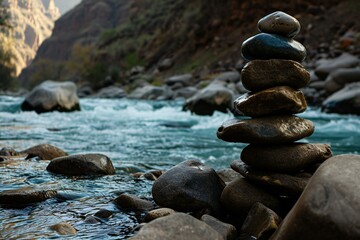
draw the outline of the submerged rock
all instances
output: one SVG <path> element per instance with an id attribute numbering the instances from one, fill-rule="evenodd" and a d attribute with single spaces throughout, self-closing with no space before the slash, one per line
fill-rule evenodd
<path id="1" fill-rule="evenodd" d="M 302 193 L 308 182 L 311 175 L 306 173 L 293 175 L 259 170 L 255 168 L 250 167 L 241 161 L 236 160 L 231 163 L 231 167 L 236 171 L 243 175 L 247 179 L 251 182 L 263 187 L 270 191 L 275 192 L 282 195 L 291 196 L 298 196 Z"/>
<path id="2" fill-rule="evenodd" d="M 258 27 L 261 32 L 278 34 L 283 36 L 292 38 L 294 37 L 299 33 L 300 29 L 300 25 L 299 21 L 295 18 L 285 13 L 280 11 L 276 11 L 276 12 L 270 14 L 260 19 L 258 23 Z"/>
<path id="3" fill-rule="evenodd" d="M 157 179 L 153 185 L 152 194 L 155 201 L 159 206 L 168 207 L 180 211 L 188 212 L 200 210 L 205 208 L 210 209 L 217 214 L 221 214 L 220 196 L 225 184 L 216 173 L 213 169 L 202 164 L 201 162 L 193 160 L 188 160 L 177 165 L 166 172 Z"/>
<path id="4" fill-rule="evenodd" d="M 293 114 L 300 113 L 305 111 L 307 106 L 305 98 L 302 92 L 291 88 L 286 86 L 282 86 L 280 87 L 275 87 L 264 90 L 254 93 L 244 94 L 234 101 L 234 107 L 237 112 L 246 116 L 254 117 L 258 117 L 267 115 L 284 114 Z"/>
<path id="5" fill-rule="evenodd" d="M 40 159 L 41 160 L 51 160 L 55 158 L 60 157 L 67 156 L 68 154 L 62 150 L 52 145 L 48 144 L 41 144 L 29 148 L 19 153 L 24 154 L 28 155 L 27 156 L 26 159 L 28 159 L 36 157 Z"/>
<path id="6" fill-rule="evenodd" d="M 216 240 L 222 240 L 224 239 L 220 234 L 207 224 L 187 214 L 183 213 L 175 213 L 168 216 L 156 219 L 157 220 L 152 221 L 141 228 L 139 232 L 133 237 L 129 238 L 129 240 L 182 240 L 186 239 L 197 240 L 205 240 L 209 239 Z"/>
<path id="7" fill-rule="evenodd" d="M 152 202 L 145 200 L 142 199 L 134 195 L 125 193 L 123 194 L 122 194 L 114 200 L 117 206 L 127 210 L 136 211 L 145 211 L 154 208 L 154 204 Z"/>
<path id="8" fill-rule="evenodd" d="M 245 88 L 251 91 L 257 91 L 273 87 L 280 86 L 288 86 L 297 89 L 305 87 L 309 83 L 310 79 L 310 73 L 299 63 L 295 61 L 290 60 L 278 59 L 271 59 L 269 60 L 255 60 L 251 61 L 245 65 L 241 72 L 241 80 Z"/>
<path id="9" fill-rule="evenodd" d="M 76 85 L 72 82 L 57 82 L 48 80 L 44 82 L 32 90 L 21 105 L 21 109 L 24 111 L 35 111 L 38 113 L 42 113 L 54 111 L 67 112 L 73 111 L 80 110 L 79 100 L 77 94 L 77 89 Z"/>
<path id="10" fill-rule="evenodd" d="M 304 169 L 309 166 L 316 163 L 320 163 L 332 156 L 330 145 L 324 144 L 292 143 L 294 144 L 276 145 L 254 145 L 252 144 L 245 147 L 241 153 L 241 160 L 245 163 L 253 167 L 264 170 L 279 172 L 297 172 Z"/>
<path id="11" fill-rule="evenodd" d="M 257 144 L 267 144 L 290 143 L 311 135 L 314 130 L 314 126 L 312 122 L 308 120 L 294 116 L 283 115 L 281 116 L 274 116 L 243 120 L 232 119 L 227 121 L 218 129 L 217 134 L 218 138 L 230 142 L 256 143 Z"/>
<path id="12" fill-rule="evenodd" d="M 280 207 L 280 202 L 278 198 L 270 193 L 252 184 L 243 177 L 238 177 L 226 186 L 221 196 L 221 202 L 225 208 L 229 211 L 229 213 L 238 215 L 242 217 L 246 216 L 251 208 L 256 202 L 260 202 L 272 209 L 276 209 Z"/>
<path id="13" fill-rule="evenodd" d="M 0 204 L 13 205 L 22 205 L 41 202 L 53 197 L 57 194 L 57 191 L 53 190 L 45 190 L 29 187 L 25 187 L 23 188 L 11 190 L 7 190 L 0 192 Z"/>
<path id="14" fill-rule="evenodd" d="M 360 233 L 359 229 L 360 223 L 360 187 L 360 179 L 359 175 L 360 169 L 360 155 L 338 155 L 327 160 L 316 172 L 309 182 L 307 187 L 290 212 L 286 217 L 279 228 L 272 237 L 271 240 L 286 240 L 290 239 L 295 240 L 311 239 L 324 240 L 335 240 L 342 239 L 353 240 L 360 239 Z"/>
<path id="15" fill-rule="evenodd" d="M 61 222 L 63 223 L 60 223 L 50 226 L 50 229 L 57 232 L 58 234 L 63 235 L 73 235 L 77 234 L 77 230 L 70 224 L 66 222 Z"/>
<path id="16" fill-rule="evenodd" d="M 249 61 L 259 59 L 265 60 L 272 59 L 284 59 L 293 60 L 299 62 L 303 61 L 306 56 L 306 50 L 304 46 L 300 43 L 294 40 L 274 34 L 260 33 L 250 38 L 243 42 L 242 47 L 242 56 Z"/>
<path id="17" fill-rule="evenodd" d="M 47 170 L 51 172 L 56 173 L 67 175 L 74 175 L 72 176 L 81 175 L 90 175 L 99 174 L 103 175 L 114 174 L 115 170 L 111 161 L 107 156 L 100 154 L 79 154 L 77 155 L 71 155 L 69 156 L 56 158 L 51 161 L 47 167 Z"/>

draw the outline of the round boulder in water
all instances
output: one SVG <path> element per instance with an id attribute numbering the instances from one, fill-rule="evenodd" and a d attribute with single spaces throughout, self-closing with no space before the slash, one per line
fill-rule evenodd
<path id="1" fill-rule="evenodd" d="M 155 201 L 159 206 L 171 208 L 175 210 L 187 212 L 197 211 L 203 209 L 210 209 L 217 214 L 221 214 L 220 196 L 225 184 L 213 169 L 205 165 L 198 161 L 192 160 L 188 160 L 177 165 L 166 172 L 157 179 L 153 185 L 152 194 Z"/>
<path id="2" fill-rule="evenodd" d="M 292 144 L 278 145 L 254 145 L 252 144 L 245 147 L 241 154 L 241 160 L 249 165 L 260 169 L 278 172 L 296 172 L 304 169 L 307 167 L 316 163 L 320 163 L 332 156 L 331 147 L 327 144 L 319 144 L 297 143 Z"/>
<path id="3" fill-rule="evenodd" d="M 261 32 L 278 34 L 283 36 L 292 38 L 296 36 L 299 32 L 301 27 L 299 21 L 295 18 L 281 11 L 277 11 L 275 12 L 270 14 L 266 16 L 259 20 L 258 25 L 258 27 Z"/>
<path id="4" fill-rule="evenodd" d="M 41 160 L 51 160 L 55 158 L 66 156 L 68 155 L 67 153 L 60 149 L 52 145 L 48 144 L 40 144 L 27 149 L 22 151 L 21 153 L 23 154 L 27 154 L 26 160 L 27 159 L 31 159 L 29 158 L 37 157 Z"/>
<path id="5" fill-rule="evenodd" d="M 257 117 L 266 115 L 283 114 L 293 114 L 300 113 L 306 110 L 307 104 L 304 95 L 301 91 L 292 89 L 291 87 L 284 86 L 267 89 L 259 92 L 253 93 L 248 93 L 241 96 L 234 101 L 234 107 L 237 112 L 246 116 Z"/>
<path id="6" fill-rule="evenodd" d="M 244 87 L 250 91 L 257 91 L 273 87 L 280 86 L 289 86 L 295 89 L 303 88 L 309 83 L 310 79 L 310 73 L 299 63 L 295 61 L 290 60 L 276 59 L 271 59 L 269 60 L 254 60 L 247 63 L 244 67 L 241 72 L 241 80 Z"/>
<path id="7" fill-rule="evenodd" d="M 291 143 L 311 135 L 314 131 L 314 125 L 311 121 L 295 116 L 281 115 L 279 116 L 271 116 L 244 120 L 234 119 L 224 122 L 217 132 L 217 137 L 225 141 L 234 142 L 264 144 L 268 144 Z"/>
<path id="8" fill-rule="evenodd" d="M 279 35 L 273 34 L 264 33 L 260 33 L 250 38 L 243 42 L 242 47 L 242 56 L 249 61 L 259 59 L 265 60 L 272 59 L 282 59 L 293 60 L 299 62 L 303 61 L 306 56 L 306 50 L 304 46 L 300 43 L 292 39 L 289 39 Z"/>
<path id="9" fill-rule="evenodd" d="M 10 190 L 6 190 L 0 193 L 0 204 L 15 205 L 21 205 L 35 203 L 44 201 L 50 198 L 51 198 L 57 194 L 57 191 L 53 190 L 49 190 L 39 189 L 30 187 L 27 187 L 18 189 Z"/>
<path id="10" fill-rule="evenodd" d="M 77 155 L 74 155 L 56 158 L 51 161 L 47 167 L 47 170 L 51 172 L 56 173 L 75 176 L 80 175 L 94 175 L 99 174 L 103 175 L 114 174 L 115 170 L 111 161 L 107 156 L 100 154 L 81 154 Z"/>

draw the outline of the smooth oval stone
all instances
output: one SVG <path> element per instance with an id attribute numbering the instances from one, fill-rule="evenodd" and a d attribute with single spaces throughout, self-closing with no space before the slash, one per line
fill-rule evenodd
<path id="1" fill-rule="evenodd" d="M 39 189 L 30 187 L 27 187 L 18 189 L 11 190 L 7 190 L 0 192 L 0 204 L 17 205 L 22 205 L 41 202 L 53 197 L 57 194 L 57 191 L 53 190 L 49 190 Z"/>
<path id="2" fill-rule="evenodd" d="M 168 215 L 176 213 L 173 209 L 167 208 L 158 208 L 160 209 L 155 209 L 148 212 L 145 216 L 143 220 L 145 222 L 149 222 L 158 218 L 168 216 Z"/>
<path id="3" fill-rule="evenodd" d="M 280 86 L 289 86 L 295 89 L 299 89 L 305 87 L 309 83 L 310 79 L 310 73 L 299 63 L 295 61 L 290 60 L 274 59 L 268 60 L 254 60 L 247 63 L 244 67 L 241 72 L 241 80 L 244 87 L 250 91 L 257 91 L 273 87 Z"/>
<path id="4" fill-rule="evenodd" d="M 55 158 L 66 156 L 68 155 L 67 153 L 60 149 L 55 146 L 48 144 L 42 144 L 34 146 L 20 152 L 27 155 L 26 159 L 37 157 L 42 160 L 51 160 Z"/>
<path id="5" fill-rule="evenodd" d="M 297 143 L 281 145 L 254 145 L 252 144 L 245 147 L 241 154 L 241 160 L 250 166 L 258 168 L 264 170 L 280 172 L 296 172 L 302 170 L 311 165 L 322 162 L 332 156 L 332 152 L 330 146 L 327 144 L 319 144 Z"/>
<path id="6" fill-rule="evenodd" d="M 77 230 L 70 224 L 66 222 L 61 222 L 63 223 L 60 223 L 50 226 L 50 229 L 57 232 L 58 234 L 63 235 L 73 235 L 77 234 Z"/>
<path id="7" fill-rule="evenodd" d="M 261 144 L 269 144 L 290 143 L 309 136 L 314 132 L 314 126 L 311 121 L 295 116 L 281 115 L 283 116 L 272 116 L 253 119 L 240 120 L 236 119 L 225 121 L 218 130 L 217 133 L 218 138 L 230 142 L 254 143 Z"/>
<path id="8" fill-rule="evenodd" d="M 309 179 L 310 179 L 311 175 L 306 173 L 294 175 L 284 174 L 266 171 L 258 170 L 247 165 L 243 161 L 236 160 L 231 163 L 231 167 L 242 175 L 248 180 L 259 185 L 264 187 L 265 189 L 270 190 L 277 193 L 281 195 L 292 196 L 299 196 L 303 191 L 307 184 Z"/>
<path id="9" fill-rule="evenodd" d="M 52 160 L 49 164 L 46 169 L 51 172 L 56 173 L 67 175 L 75 176 L 82 175 L 95 175 L 99 174 L 104 175 L 114 174 L 115 170 L 111 161 L 108 157 L 102 154 L 77 154 L 79 155 L 74 155 L 56 158 Z"/>
<path id="10" fill-rule="evenodd" d="M 115 204 L 119 207 L 124 209 L 136 211 L 145 211 L 154 208 L 154 204 L 151 202 L 147 200 L 142 199 L 134 195 L 124 193 L 122 194 L 114 200 Z"/>
<path id="11" fill-rule="evenodd" d="M 289 87 L 284 86 L 267 89 L 259 92 L 253 93 L 248 93 L 241 96 L 234 101 L 234 107 L 237 112 L 246 116 L 254 117 L 258 117 L 267 115 L 282 114 L 293 114 L 300 113 L 305 111 L 307 106 L 305 98 L 303 93 L 299 90 L 295 90 Z"/>
<path id="12" fill-rule="evenodd" d="M 270 14 L 260 19 L 258 23 L 258 28 L 261 32 L 268 33 L 273 33 L 292 38 L 296 36 L 300 31 L 300 25 L 299 21 L 295 18 L 281 11 L 277 11 L 275 12 Z"/>
<path id="13" fill-rule="evenodd" d="M 289 39 L 276 34 L 260 33 L 250 38 L 243 42 L 242 47 L 242 56 L 249 61 L 259 59 L 267 60 L 270 59 L 280 59 L 293 60 L 299 62 L 303 61 L 306 56 L 306 50 L 304 46 L 300 43 L 292 39 Z"/>
<path id="14" fill-rule="evenodd" d="M 246 216 L 253 205 L 257 202 L 259 202 L 273 209 L 279 208 L 280 204 L 279 200 L 277 197 L 257 186 L 252 184 L 243 177 L 239 177 L 227 185 L 222 193 L 221 197 L 221 201 L 223 205 L 230 213 L 238 215 L 242 217 L 246 217 Z"/>

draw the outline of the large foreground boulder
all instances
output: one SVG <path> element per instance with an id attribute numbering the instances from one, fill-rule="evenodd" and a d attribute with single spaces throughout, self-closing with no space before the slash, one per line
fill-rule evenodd
<path id="1" fill-rule="evenodd" d="M 360 115 L 360 83 L 358 82 L 356 83 L 352 83 L 347 85 L 342 89 L 340 91 L 336 92 L 325 100 L 322 105 L 322 110 L 329 113 L 350 114 L 355 114 Z"/>
<path id="2" fill-rule="evenodd" d="M 168 216 L 156 219 L 147 224 L 133 237 L 128 240 L 182 240 L 186 239 L 190 240 L 223 240 L 224 238 L 215 230 L 207 224 L 191 216 L 184 213 L 175 213 Z"/>
<path id="3" fill-rule="evenodd" d="M 188 212 L 204 209 L 209 209 L 213 211 L 217 214 L 221 213 L 220 197 L 225 184 L 213 169 L 202 164 L 201 162 L 193 160 L 185 161 L 177 165 L 166 172 L 157 179 L 153 185 L 152 194 L 155 201 L 159 206 L 168 207 L 180 211 Z"/>
<path id="4" fill-rule="evenodd" d="M 198 115 L 212 115 L 216 111 L 218 111 L 226 113 L 227 111 L 232 109 L 232 105 L 234 97 L 234 93 L 229 89 L 225 87 L 221 82 L 215 81 L 208 86 L 201 90 L 192 97 L 188 99 L 183 107 L 183 110 L 188 110 Z"/>
<path id="5" fill-rule="evenodd" d="M 79 100 L 77 94 L 77 89 L 76 85 L 72 82 L 57 82 L 48 80 L 33 89 L 30 93 L 25 99 L 21 106 L 22 111 L 35 111 L 38 113 L 42 113 L 54 111 L 67 112 L 78 110 L 80 110 Z"/>
<path id="6" fill-rule="evenodd" d="M 272 236 L 271 240 L 301 240 L 305 239 L 330 240 L 346 239 L 347 240 L 355 240 L 360 239 L 360 178 L 359 174 L 360 170 L 360 155 L 338 155 L 327 160 L 316 172 L 309 182 L 303 193 L 293 208 L 284 220 L 276 233 Z"/>
<path id="7" fill-rule="evenodd" d="M 103 175 L 114 174 L 115 170 L 111 161 L 107 156 L 100 154 L 81 154 L 77 155 L 74 155 L 56 158 L 51 161 L 47 167 L 47 170 L 51 172 L 56 173 L 75 176 L 78 175 L 95 175 L 99 174 Z"/>

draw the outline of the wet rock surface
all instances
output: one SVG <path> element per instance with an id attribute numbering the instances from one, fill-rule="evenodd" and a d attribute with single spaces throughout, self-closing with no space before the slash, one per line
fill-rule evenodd
<path id="1" fill-rule="evenodd" d="M 134 195 L 125 193 L 123 194 L 122 194 L 114 200 L 115 204 L 119 207 L 126 210 L 137 211 L 145 211 L 154 208 L 154 204 L 151 202 L 147 200 L 142 199 Z"/>
<path id="2" fill-rule="evenodd" d="M 55 158 L 60 157 L 67 156 L 68 154 L 61 149 L 49 144 L 39 144 L 41 145 L 37 145 L 24 150 L 19 153 L 27 155 L 26 158 L 27 159 L 33 158 L 36 157 L 41 160 L 51 160 Z"/>
<path id="3" fill-rule="evenodd" d="M 13 190 L 7 190 L 0 192 L 0 204 L 8 205 L 13 206 L 18 206 L 35 203 L 42 202 L 56 195 L 57 191 L 53 190 L 45 190 L 29 187 L 24 187 L 26 188 L 22 188 Z"/>
<path id="4" fill-rule="evenodd" d="M 285 13 L 280 11 L 276 11 L 276 12 L 270 14 L 260 19 L 258 23 L 258 27 L 261 32 L 278 34 L 283 36 L 292 38 L 297 35 L 300 31 L 300 25 L 299 21 L 295 18 Z"/>

